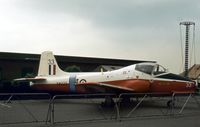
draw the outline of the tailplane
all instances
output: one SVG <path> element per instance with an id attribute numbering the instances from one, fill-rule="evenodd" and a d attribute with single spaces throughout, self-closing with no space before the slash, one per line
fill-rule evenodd
<path id="1" fill-rule="evenodd" d="M 38 76 L 48 76 L 61 75 L 65 75 L 68 73 L 63 71 L 59 68 L 59 67 L 55 58 L 52 52 L 50 51 L 46 51 L 41 54 L 41 55 L 39 67 Z"/>

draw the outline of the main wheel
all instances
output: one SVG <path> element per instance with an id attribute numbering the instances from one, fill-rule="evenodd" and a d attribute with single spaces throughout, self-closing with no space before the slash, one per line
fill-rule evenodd
<path id="1" fill-rule="evenodd" d="M 170 99 L 167 103 L 167 107 L 171 108 L 175 106 L 175 102 L 171 100 Z"/>
<path id="2" fill-rule="evenodd" d="M 102 106 L 105 107 L 113 107 L 115 104 L 113 98 L 109 96 L 107 96 L 106 95 L 105 100 L 106 101 L 102 102 Z"/>

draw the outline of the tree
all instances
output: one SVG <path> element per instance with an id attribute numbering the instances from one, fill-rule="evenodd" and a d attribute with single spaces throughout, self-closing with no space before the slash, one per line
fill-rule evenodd
<path id="1" fill-rule="evenodd" d="M 33 73 L 26 73 L 25 78 L 34 78 L 35 76 L 35 74 Z"/>
<path id="2" fill-rule="evenodd" d="M 80 67 L 79 67 L 75 65 L 71 65 L 73 66 L 69 66 L 64 69 L 64 71 L 69 72 L 81 72 L 81 71 Z"/>

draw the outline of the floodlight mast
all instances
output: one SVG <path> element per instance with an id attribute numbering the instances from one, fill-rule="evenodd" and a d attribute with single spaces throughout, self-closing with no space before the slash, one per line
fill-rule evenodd
<path id="1" fill-rule="evenodd" d="M 195 23 L 193 22 L 188 21 L 184 22 L 180 22 L 180 25 L 182 25 L 186 26 L 185 41 L 185 71 L 184 76 L 187 77 L 188 77 L 188 62 L 189 48 L 189 33 L 190 27 L 192 24 L 195 28 Z"/>

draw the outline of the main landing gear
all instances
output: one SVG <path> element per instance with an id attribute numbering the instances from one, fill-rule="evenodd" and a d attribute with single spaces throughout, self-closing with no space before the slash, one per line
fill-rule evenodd
<path id="1" fill-rule="evenodd" d="M 105 99 L 105 101 L 100 104 L 104 107 L 114 107 L 115 105 L 116 104 L 111 96 L 106 96 Z M 122 105 L 126 105 L 131 103 L 131 101 L 130 97 L 123 97 L 125 98 L 120 98 L 122 99 L 118 100 L 121 106 Z"/>
<path id="2" fill-rule="evenodd" d="M 174 100 L 170 100 L 168 101 L 167 102 L 167 107 L 171 108 L 175 107 L 175 103 Z"/>
<path id="3" fill-rule="evenodd" d="M 171 98 L 167 103 L 167 107 L 172 108 L 176 107 L 175 106 L 175 93 L 174 95 L 173 93 Z"/>
<path id="4" fill-rule="evenodd" d="M 112 107 L 116 104 L 115 103 L 112 97 L 111 96 L 107 96 L 106 95 L 105 100 L 106 101 L 102 102 L 101 106 L 102 104 L 102 107 Z"/>

